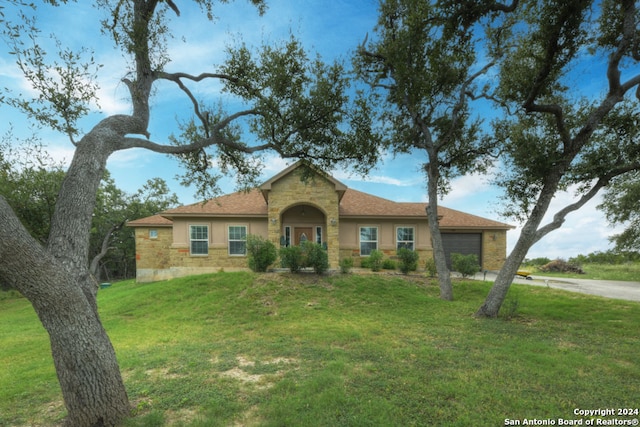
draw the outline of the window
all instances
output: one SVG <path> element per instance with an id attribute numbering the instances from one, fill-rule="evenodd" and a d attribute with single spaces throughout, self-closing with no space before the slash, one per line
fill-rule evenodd
<path id="1" fill-rule="evenodd" d="M 322 244 L 322 228 L 321 226 L 317 226 L 316 229 L 316 243 L 321 244 Z"/>
<path id="2" fill-rule="evenodd" d="M 406 248 L 414 251 L 414 227 L 397 227 L 396 232 L 396 249 Z"/>
<path id="3" fill-rule="evenodd" d="M 155 229 L 150 229 L 149 232 L 149 238 L 152 239 L 157 239 L 158 237 L 158 231 Z"/>
<path id="4" fill-rule="evenodd" d="M 367 256 L 371 254 L 371 251 L 376 250 L 378 246 L 378 227 L 360 227 L 360 256 Z"/>
<path id="5" fill-rule="evenodd" d="M 290 226 L 286 226 L 285 229 L 285 247 L 289 247 L 291 244 L 291 228 Z"/>
<path id="6" fill-rule="evenodd" d="M 191 255 L 208 255 L 208 226 L 204 225 L 190 225 L 190 251 Z"/>
<path id="7" fill-rule="evenodd" d="M 246 226 L 229 226 L 229 255 L 246 255 Z"/>

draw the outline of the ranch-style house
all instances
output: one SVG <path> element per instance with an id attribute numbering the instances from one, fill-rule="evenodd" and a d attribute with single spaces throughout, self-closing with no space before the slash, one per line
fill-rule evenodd
<path id="1" fill-rule="evenodd" d="M 279 247 L 283 245 L 297 245 L 306 240 L 321 243 L 327 249 L 330 269 L 337 269 L 341 258 L 353 257 L 355 267 L 376 248 L 389 257 L 395 256 L 397 249 L 404 247 L 417 251 L 423 269 L 425 260 L 433 256 L 431 240 L 426 214 L 426 203 L 399 203 L 351 189 L 329 175 L 315 169 L 310 178 L 303 173 L 303 163 L 297 162 L 266 181 L 255 190 L 224 195 L 208 201 L 174 208 L 152 216 L 128 222 L 128 226 L 135 228 L 137 282 L 148 282 L 195 274 L 248 269 L 245 248 L 246 235 L 258 235 L 268 239 Z M 483 270 L 499 270 L 506 257 L 506 233 L 512 226 L 503 223 L 439 206 L 439 223 L 448 260 L 451 253 L 476 254 Z"/>

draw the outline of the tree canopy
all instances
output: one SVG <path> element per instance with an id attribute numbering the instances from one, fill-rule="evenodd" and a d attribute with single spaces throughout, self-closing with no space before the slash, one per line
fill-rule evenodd
<path id="1" fill-rule="evenodd" d="M 382 123 L 386 124 L 385 145 L 396 153 L 414 152 L 424 157 L 423 170 L 427 183 L 429 205 L 427 211 L 442 299 L 453 299 L 451 283 L 438 223 L 438 198 L 447 193 L 452 178 L 476 171 L 485 171 L 489 165 L 495 148 L 492 141 L 482 136 L 481 119 L 473 114 L 470 102 L 480 97 L 483 89 L 476 82 L 490 70 L 494 62 L 483 63 L 477 52 L 479 39 L 476 33 L 479 28 L 466 24 L 469 19 L 491 20 L 490 13 L 500 9 L 492 4 L 471 10 L 467 9 L 454 2 L 426 2 L 418 0 L 389 0 L 381 2 L 379 21 L 372 41 L 364 41 L 354 59 L 359 77 L 368 83 L 373 93 L 380 101 L 377 112 Z"/>
<path id="2" fill-rule="evenodd" d="M 68 414 L 68 422 L 73 425 L 115 425 L 129 413 L 129 403 L 113 348 L 101 323 L 96 306 L 97 284 L 88 264 L 94 213 L 108 158 L 115 153 L 134 148 L 180 157 L 187 169 L 186 176 L 204 192 L 217 190 L 215 164 L 221 172 L 235 175 L 242 187 L 254 182 L 261 163 L 260 153 L 271 152 L 285 158 L 313 159 L 321 166 L 340 164 L 364 171 L 374 164 L 378 156 L 376 128 L 368 113 L 364 95 L 353 91 L 341 62 L 326 63 L 306 51 L 295 38 L 254 48 L 241 43 L 226 48 L 226 59 L 206 69 L 183 68 L 169 56 L 168 40 L 181 40 L 188 35 L 178 33 L 182 5 L 169 0 L 101 0 L 94 3 L 104 18 L 93 24 L 129 62 L 119 73 L 131 108 L 127 114 L 91 115 L 99 103 L 97 78 L 104 68 L 91 48 L 74 49 L 59 42 L 54 32 L 43 35 L 37 17 L 46 17 L 45 8 L 62 8 L 71 16 L 83 3 L 50 1 L 36 5 L 14 0 L 1 8 L 2 32 L 19 69 L 33 91 L 5 94 L 2 101 L 24 112 L 29 118 L 69 137 L 75 153 L 61 183 L 45 245 L 35 239 L 23 227 L 4 197 L 0 197 L 0 280 L 9 283 L 31 301 L 49 335 L 55 365 Z M 176 92 L 191 106 L 191 116 L 171 139 L 155 140 L 149 131 L 155 90 Z M 227 0 L 194 0 L 201 13 L 202 25 L 212 25 L 208 37 L 215 33 L 215 9 Z M 266 3 L 260 0 L 250 0 L 260 14 L 266 11 Z M 54 41 L 53 49 L 45 49 L 43 42 L 51 36 Z M 172 115 L 155 120 L 172 120 Z"/>
<path id="3" fill-rule="evenodd" d="M 637 72 L 640 16 L 635 3 L 627 0 L 598 2 L 588 1 L 568 2 L 549 0 L 533 2 L 519 2 L 508 20 L 498 28 L 489 31 L 492 50 L 503 50 L 498 64 L 499 70 L 489 96 L 506 114 L 493 122 L 494 136 L 501 148 L 502 172 L 495 181 L 505 189 L 506 210 L 512 217 L 522 220 L 524 225 L 516 243 L 478 315 L 496 316 L 517 270 L 530 247 L 550 232 L 560 227 L 568 214 L 580 208 L 617 177 L 621 179 L 640 167 L 640 159 L 637 142 L 638 92 L 640 76 Z M 556 191 L 570 188 L 577 193 L 577 200 L 560 209 L 549 223 L 541 224 Z M 596 74 L 600 89 L 585 91 L 580 76 L 588 72 Z"/>

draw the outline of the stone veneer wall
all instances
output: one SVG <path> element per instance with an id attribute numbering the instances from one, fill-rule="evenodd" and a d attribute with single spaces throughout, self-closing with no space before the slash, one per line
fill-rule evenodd
<path id="1" fill-rule="evenodd" d="M 483 232 L 482 241 L 482 246 L 483 262 L 482 269 L 495 271 L 501 269 L 506 259 L 506 248 L 507 230 L 487 230 Z"/>
<path id="2" fill-rule="evenodd" d="M 312 205 L 324 213 L 325 217 L 326 243 L 327 241 L 329 267 L 337 270 L 339 261 L 339 242 L 338 238 L 339 220 L 338 194 L 333 183 L 323 177 L 318 176 L 305 182 L 301 181 L 301 170 L 296 170 L 291 173 L 272 183 L 268 198 L 268 237 L 278 248 L 282 231 L 281 216 L 284 211 L 293 206 L 304 204 Z"/>
<path id="3" fill-rule="evenodd" d="M 169 249 L 172 243 L 173 237 L 172 227 L 135 227 L 135 234 L 136 262 L 136 280 L 139 282 L 147 282 L 167 278 L 162 272 L 169 268 L 171 264 L 170 253 Z M 157 230 L 157 238 L 150 238 L 150 230 Z"/>
<path id="4" fill-rule="evenodd" d="M 351 257 L 354 259 L 354 267 L 359 268 L 361 265 L 361 261 L 364 257 L 359 257 L 359 250 L 347 249 L 340 249 L 340 259 Z M 418 271 L 425 271 L 425 263 L 427 259 L 433 259 L 433 253 L 432 249 L 418 249 L 417 251 L 419 255 L 418 266 Z M 384 259 L 389 258 L 393 259 L 397 261 L 397 256 L 395 250 L 381 250 L 385 254 Z"/>

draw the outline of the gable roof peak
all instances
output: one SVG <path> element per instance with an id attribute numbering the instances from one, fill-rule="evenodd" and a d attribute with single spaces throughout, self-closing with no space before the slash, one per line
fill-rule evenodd
<path id="1" fill-rule="evenodd" d="M 303 167 L 303 177 L 311 177 L 313 174 L 321 176 L 334 185 L 335 189 L 339 194 L 339 199 L 341 199 L 348 187 L 320 168 L 305 160 L 302 159 L 289 166 L 266 181 L 258 187 L 262 193 L 264 198 L 268 203 L 268 195 L 272 188 L 272 184 L 286 176 Z"/>

